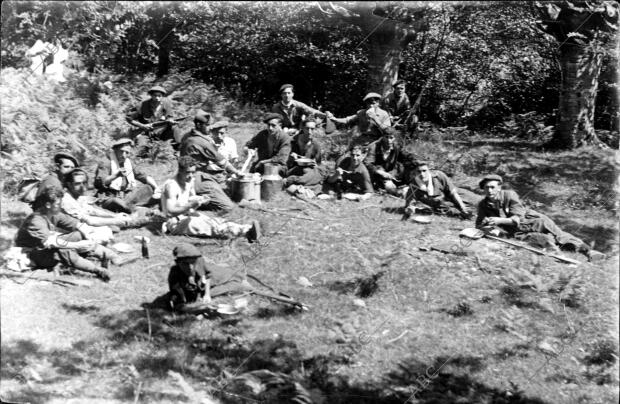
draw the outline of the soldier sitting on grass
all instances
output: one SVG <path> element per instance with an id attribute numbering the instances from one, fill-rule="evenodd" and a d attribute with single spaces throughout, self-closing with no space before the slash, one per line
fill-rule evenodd
<path id="1" fill-rule="evenodd" d="M 525 208 L 515 191 L 501 189 L 502 179 L 499 175 L 488 175 L 479 182 L 480 188 L 484 190 L 486 196 L 478 205 L 478 214 L 476 220 L 476 227 L 495 236 L 511 236 L 528 241 L 534 241 L 537 235 L 548 235 L 553 238 L 555 244 L 559 245 L 561 249 L 579 252 L 587 256 L 589 260 L 597 260 L 606 258 L 605 254 L 594 250 L 579 238 L 560 229 L 549 217 L 534 210 Z"/>
<path id="2" fill-rule="evenodd" d="M 17 233 L 15 243 L 17 247 L 25 248 L 29 258 L 36 267 L 43 268 L 53 268 L 60 262 L 66 266 L 81 271 L 91 273 L 105 281 L 110 279 L 108 271 L 84 257 L 93 256 L 101 260 L 110 260 L 113 265 L 121 266 L 136 259 L 137 257 L 122 258 L 114 251 L 85 238 L 90 230 L 89 226 L 61 212 L 61 202 L 63 195 L 63 189 L 52 187 L 46 189 L 33 203 L 34 213 L 27 217 Z"/>
<path id="3" fill-rule="evenodd" d="M 385 129 L 381 138 L 373 142 L 368 146 L 368 150 L 364 162 L 370 174 L 373 181 L 373 185 L 377 188 L 384 189 L 388 193 L 400 196 L 398 187 L 402 185 L 403 173 L 403 167 L 402 163 L 403 157 L 400 147 L 396 142 L 396 131 L 392 128 Z"/>
<path id="4" fill-rule="evenodd" d="M 98 195 L 103 194 L 99 201 L 100 205 L 105 209 L 115 212 L 133 213 L 138 206 L 146 206 L 150 204 L 152 196 L 158 196 L 161 192 L 157 184 L 153 178 L 137 168 L 130 158 L 133 144 L 132 139 L 123 138 L 113 142 L 108 163 L 99 165 L 96 171 L 94 184 L 98 191 Z"/>
<path id="5" fill-rule="evenodd" d="M 186 304 L 196 302 L 211 303 L 210 286 L 210 275 L 206 264 L 200 252 L 195 246 L 186 243 L 177 246 L 173 249 L 176 265 L 171 267 L 168 277 L 169 292 L 168 293 L 168 305 L 173 310 L 177 309 Z"/>
<path id="6" fill-rule="evenodd" d="M 205 214 L 196 212 L 197 208 L 208 201 L 205 196 L 197 196 L 194 187 L 194 180 L 197 164 L 195 160 L 189 156 L 181 156 L 178 161 L 178 174 L 164 183 L 161 201 L 161 210 L 168 219 L 162 226 L 163 231 L 173 235 L 183 235 L 203 237 L 215 237 L 219 238 L 244 236 L 252 243 L 260 237 L 260 225 L 256 220 L 251 224 L 239 224 L 212 217 Z"/>
<path id="7" fill-rule="evenodd" d="M 437 170 L 430 170 L 428 162 L 422 161 L 417 161 L 413 163 L 414 169 L 414 177 L 410 184 L 406 194 L 405 214 L 409 216 L 415 213 L 430 214 L 441 214 L 453 216 L 459 215 L 463 218 L 469 219 L 473 216 L 468 206 L 474 204 L 477 200 L 476 196 L 469 196 L 468 202 L 464 202 L 456 188 L 450 179 L 444 172 Z"/>
<path id="8" fill-rule="evenodd" d="M 363 163 L 366 150 L 361 145 L 357 145 L 352 148 L 350 157 L 344 158 L 336 168 L 336 172 L 327 179 L 327 183 L 331 186 L 336 193 L 338 199 L 344 198 L 352 200 L 365 200 L 371 197 L 374 191 L 370 175 L 366 167 Z"/>

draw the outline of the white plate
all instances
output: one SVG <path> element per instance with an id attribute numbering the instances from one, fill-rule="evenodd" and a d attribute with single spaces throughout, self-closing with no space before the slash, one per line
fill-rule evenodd
<path id="1" fill-rule="evenodd" d="M 428 224 L 432 222 L 432 219 L 428 216 L 415 215 L 411 217 L 411 220 L 417 223 L 426 224 Z"/>

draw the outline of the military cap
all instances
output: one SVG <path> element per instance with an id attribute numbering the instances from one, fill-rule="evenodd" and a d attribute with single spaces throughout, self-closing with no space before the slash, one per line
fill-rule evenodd
<path id="1" fill-rule="evenodd" d="M 129 145 L 133 147 L 134 143 L 132 139 L 126 138 L 121 138 L 112 143 L 111 147 L 114 149 L 121 147 L 125 145 Z"/>
<path id="2" fill-rule="evenodd" d="M 363 101 L 365 101 L 369 99 L 380 99 L 382 98 L 378 93 L 370 92 L 363 98 Z"/>
<path id="3" fill-rule="evenodd" d="M 196 258 L 202 255 L 200 251 L 194 246 L 188 243 L 184 243 L 175 247 L 173 250 L 173 255 L 175 259 L 188 258 Z"/>
<path id="4" fill-rule="evenodd" d="M 161 86 L 154 86 L 148 90 L 149 95 L 150 94 L 153 92 L 159 92 L 165 95 L 167 94 L 166 90 Z"/>
<path id="5" fill-rule="evenodd" d="M 75 168 L 79 166 L 78 160 L 75 157 L 68 153 L 62 152 L 60 152 L 55 155 L 53 159 L 56 164 L 60 164 L 62 159 L 66 159 L 71 160 L 74 164 Z"/>
<path id="6" fill-rule="evenodd" d="M 285 84 L 281 86 L 279 90 L 280 93 L 286 89 L 289 88 L 291 88 L 291 90 L 294 90 L 294 86 L 291 84 Z"/>
<path id="7" fill-rule="evenodd" d="M 225 120 L 221 120 L 216 122 L 211 126 L 210 130 L 216 130 L 222 128 L 226 128 L 229 126 L 229 122 Z"/>
<path id="8" fill-rule="evenodd" d="M 479 182 L 479 188 L 483 188 L 487 182 L 492 181 L 498 181 L 500 185 L 503 183 L 503 180 L 501 176 L 495 174 L 491 174 L 486 176 Z"/>
<path id="9" fill-rule="evenodd" d="M 198 111 L 197 109 L 194 120 L 196 122 L 208 123 L 207 124 L 211 121 L 211 115 L 207 112 L 201 109 L 199 109 Z"/>
<path id="10" fill-rule="evenodd" d="M 268 123 L 270 120 L 275 119 L 279 119 L 281 123 L 283 119 L 283 118 L 281 114 L 275 113 L 270 113 L 266 115 L 263 120 L 264 123 Z"/>

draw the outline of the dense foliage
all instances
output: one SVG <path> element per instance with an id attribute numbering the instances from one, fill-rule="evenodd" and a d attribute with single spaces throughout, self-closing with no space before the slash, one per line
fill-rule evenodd
<path id="1" fill-rule="evenodd" d="M 204 82 L 226 90 L 246 101 L 259 104 L 270 104 L 278 99 L 277 88 L 286 81 L 296 85 L 296 98 L 341 116 L 356 110 L 364 93 L 370 89 L 365 88 L 367 38 L 359 28 L 323 12 L 316 2 L 121 2 L 103 1 L 81 2 L 4 2 L 2 13 L 2 57 L 4 66 L 28 66 L 23 53 L 38 39 L 59 39 L 75 53 L 69 65 L 90 71 L 108 69 L 115 73 L 130 74 L 156 73 L 162 75 L 170 71 L 187 71 Z M 422 118 L 444 125 L 470 124 L 473 128 L 493 126 L 511 114 L 533 111 L 550 114 L 557 105 L 560 78 L 557 59 L 557 43 L 536 28 L 537 13 L 528 2 L 462 5 L 439 2 L 440 6 L 428 10 L 429 30 L 419 34 L 404 53 L 399 75 L 410 83 L 408 91 L 413 100 L 424 87 L 421 105 Z M 599 128 L 617 130 L 618 105 L 608 101 L 618 99 L 614 71 L 618 61 L 616 54 L 608 54 L 601 79 L 596 121 Z"/>

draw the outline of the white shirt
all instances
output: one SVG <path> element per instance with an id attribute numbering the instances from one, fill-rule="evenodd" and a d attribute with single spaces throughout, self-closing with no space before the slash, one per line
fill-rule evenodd
<path id="1" fill-rule="evenodd" d="M 186 184 L 183 190 L 175 178 L 167 179 L 164 183 L 162 190 L 161 209 L 165 216 L 174 216 L 169 214 L 167 209 L 166 204 L 170 199 L 174 200 L 176 205 L 188 205 L 190 196 L 196 196 L 194 180 Z"/>

